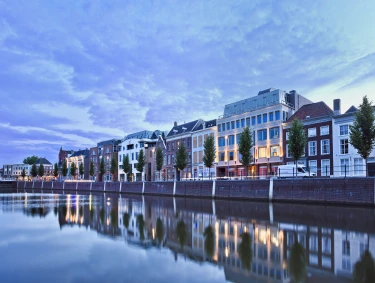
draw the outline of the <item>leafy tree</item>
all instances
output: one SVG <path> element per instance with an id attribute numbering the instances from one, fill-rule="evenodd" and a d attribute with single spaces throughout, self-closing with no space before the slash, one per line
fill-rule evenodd
<path id="1" fill-rule="evenodd" d="M 74 176 L 73 177 L 74 180 L 75 178 L 77 168 L 75 163 L 73 162 L 72 161 L 70 168 L 70 175 Z"/>
<path id="2" fill-rule="evenodd" d="M 100 174 L 100 181 L 103 181 L 103 175 L 104 175 L 106 171 L 105 166 L 104 159 L 102 156 L 100 163 L 99 176 Z"/>
<path id="3" fill-rule="evenodd" d="M 127 153 L 123 159 L 123 170 L 126 175 L 128 178 L 129 181 L 129 177 L 128 175 L 131 171 L 131 165 L 129 161 L 129 157 Z"/>
<path id="4" fill-rule="evenodd" d="M 44 168 L 43 164 L 40 164 L 39 168 L 38 169 L 38 173 L 39 177 L 43 177 L 44 175 Z"/>
<path id="5" fill-rule="evenodd" d="M 158 217 L 156 224 L 156 235 L 159 245 L 161 244 L 164 236 L 164 229 L 162 220 L 159 218 Z"/>
<path id="6" fill-rule="evenodd" d="M 146 157 L 145 157 L 143 149 L 141 149 L 139 153 L 137 161 L 138 163 L 136 165 L 136 170 L 142 174 L 144 169 L 144 167 L 146 163 Z"/>
<path id="7" fill-rule="evenodd" d="M 214 137 L 213 135 L 209 135 L 204 143 L 204 153 L 203 160 L 204 164 L 208 169 L 209 167 L 209 172 L 210 172 L 216 157 L 216 150 Z"/>
<path id="8" fill-rule="evenodd" d="M 160 178 L 160 172 L 162 168 L 164 159 L 163 152 L 161 148 L 162 147 L 158 147 L 156 151 L 156 168 L 158 172 L 159 170 L 159 180 Z"/>
<path id="9" fill-rule="evenodd" d="M 56 162 L 54 165 L 54 172 L 53 173 L 54 177 L 56 177 L 57 178 L 59 173 L 58 170 L 58 165 Z"/>
<path id="10" fill-rule="evenodd" d="M 305 148 L 307 140 L 303 126 L 303 125 L 298 119 L 294 119 L 291 124 L 291 128 L 289 130 L 289 136 L 288 140 L 289 144 L 286 146 L 289 146 L 289 151 L 295 162 L 296 170 L 296 176 L 297 174 L 297 164 L 299 159 L 303 156 L 305 152 Z"/>
<path id="11" fill-rule="evenodd" d="M 79 166 L 79 175 L 82 177 L 84 174 L 84 165 L 82 161 Z"/>
<path id="12" fill-rule="evenodd" d="M 65 178 L 66 177 L 68 173 L 68 169 L 66 160 L 64 160 L 62 168 L 62 174 Z"/>
<path id="13" fill-rule="evenodd" d="M 176 171 L 177 175 L 177 179 L 179 182 L 180 178 L 180 171 L 184 170 L 188 163 L 188 153 L 187 153 L 185 145 L 181 142 L 180 142 L 176 153 L 175 164 Z"/>
<path id="14" fill-rule="evenodd" d="M 137 217 L 137 222 L 139 231 L 140 239 L 140 240 L 144 240 L 145 238 L 144 230 L 145 224 L 145 222 L 142 214 L 139 214 Z"/>
<path id="15" fill-rule="evenodd" d="M 31 165 L 37 162 L 39 158 L 40 157 L 38 157 L 34 155 L 29 157 L 28 157 L 23 160 L 23 163 L 26 164 Z"/>
<path id="16" fill-rule="evenodd" d="M 118 164 L 117 163 L 117 159 L 113 157 L 112 156 L 111 163 L 110 171 L 112 175 L 112 180 L 114 180 L 115 172 L 116 174 Z"/>
<path id="17" fill-rule="evenodd" d="M 35 163 L 32 165 L 31 172 L 32 177 L 35 177 L 33 178 L 37 177 L 38 173 L 37 167 Z"/>
<path id="18" fill-rule="evenodd" d="M 95 173 L 94 165 L 93 161 L 90 161 L 90 168 L 89 173 L 91 177 L 93 177 Z"/>
<path id="19" fill-rule="evenodd" d="M 130 215 L 128 213 L 124 213 L 123 216 L 123 224 L 126 229 L 128 229 L 129 225 L 129 223 Z"/>
<path id="20" fill-rule="evenodd" d="M 240 135 L 240 138 L 238 148 L 239 152 L 241 155 L 240 161 L 242 164 L 246 169 L 246 177 L 248 174 L 248 168 L 253 159 L 252 152 L 253 144 L 252 135 L 250 130 L 249 127 L 245 127 Z"/>
<path id="21" fill-rule="evenodd" d="M 24 168 L 23 167 L 21 174 L 21 175 L 24 181 L 26 174 L 26 172 Z"/>
<path id="22" fill-rule="evenodd" d="M 361 256 L 359 261 L 356 262 L 354 266 L 353 273 L 353 281 L 356 283 L 362 283 L 362 282 L 366 283 L 375 282 L 375 263 L 371 253 L 369 250 L 366 250 Z"/>
<path id="23" fill-rule="evenodd" d="M 239 247 L 239 254 L 241 259 L 242 265 L 245 269 L 250 270 L 250 268 L 252 260 L 252 240 L 250 234 L 247 232 L 245 232 L 241 234 L 241 238 L 242 240 Z"/>
<path id="24" fill-rule="evenodd" d="M 288 264 L 289 271 L 291 275 L 294 280 L 294 282 L 301 282 L 305 277 L 307 273 L 306 264 L 307 266 L 307 261 L 305 253 L 305 251 L 302 245 L 296 241 L 291 248 Z"/>
<path id="25" fill-rule="evenodd" d="M 363 159 L 365 159 L 366 169 L 366 176 L 368 176 L 368 167 L 367 160 L 372 151 L 373 147 L 375 144 L 375 122 L 374 109 L 372 105 L 372 101 L 369 103 L 367 96 L 363 96 L 363 101 L 355 115 L 355 119 L 353 125 L 349 125 L 350 133 L 349 132 L 350 138 L 349 142 L 352 146 L 357 149 L 358 152 Z"/>
<path id="26" fill-rule="evenodd" d="M 214 231 L 212 227 L 213 226 L 207 226 L 205 229 L 204 234 L 203 234 L 205 238 L 204 244 L 204 248 L 207 256 L 210 258 L 212 258 L 214 254 L 215 249 L 214 236 Z"/>
<path id="27" fill-rule="evenodd" d="M 180 220 L 177 224 L 176 231 L 177 236 L 179 244 L 180 244 L 181 249 L 183 249 L 183 247 L 186 242 L 188 235 L 186 224 L 185 225 L 184 221 Z"/>

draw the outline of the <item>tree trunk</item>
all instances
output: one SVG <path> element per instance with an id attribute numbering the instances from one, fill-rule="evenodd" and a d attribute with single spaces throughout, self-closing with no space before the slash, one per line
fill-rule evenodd
<path id="1" fill-rule="evenodd" d="M 365 158 L 365 167 L 366 173 L 365 171 L 365 176 L 368 177 L 368 167 L 367 158 Z"/>

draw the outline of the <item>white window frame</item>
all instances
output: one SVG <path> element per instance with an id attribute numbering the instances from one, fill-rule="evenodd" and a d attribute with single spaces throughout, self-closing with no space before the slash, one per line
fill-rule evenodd
<path id="1" fill-rule="evenodd" d="M 315 137 L 316 135 L 316 127 L 312 128 L 308 128 L 308 137 Z"/>
<path id="2" fill-rule="evenodd" d="M 321 162 L 321 176 L 330 176 L 331 172 L 330 171 L 330 159 L 322 159 Z"/>
<path id="3" fill-rule="evenodd" d="M 353 159 L 354 169 L 354 175 L 364 175 L 365 168 L 364 165 L 363 158 L 355 158 Z"/>
<path id="4" fill-rule="evenodd" d="M 343 176 L 345 175 L 345 164 L 347 165 L 346 168 L 346 175 L 349 175 L 350 171 L 350 163 L 349 158 L 343 158 L 341 159 L 340 160 L 340 175 Z"/>
<path id="5" fill-rule="evenodd" d="M 317 174 L 317 160 L 309 160 L 309 166 L 310 172 Z"/>
<path id="6" fill-rule="evenodd" d="M 278 145 L 274 145 L 270 147 L 270 156 L 273 157 L 280 156 L 280 146 Z M 276 155 L 273 155 L 273 152 L 275 152 L 276 152 Z M 276 149 L 276 151 L 275 150 L 273 151 L 274 150 L 272 149 Z"/>
<path id="7" fill-rule="evenodd" d="M 320 129 L 320 134 L 321 136 L 325 135 L 329 135 L 329 125 L 325 126 L 321 126 Z"/>
<path id="8" fill-rule="evenodd" d="M 308 144 L 308 150 L 309 156 L 316 156 L 317 154 L 317 142 L 315 141 L 309 141 Z M 314 148 L 314 152 L 312 155 L 311 149 Z M 310 145 L 314 144 L 314 146 L 313 147 Z"/>
<path id="9" fill-rule="evenodd" d="M 340 154 L 345 155 L 345 154 L 349 154 L 349 139 L 340 139 L 340 144 L 339 146 Z M 346 148 L 347 150 L 347 152 L 342 152 L 344 151 L 342 150 Z M 344 143 L 342 142 L 346 141 L 348 142 Z M 346 143 L 346 147 L 345 146 Z"/>
<path id="10" fill-rule="evenodd" d="M 259 147 L 258 150 L 258 158 L 266 158 L 267 156 L 267 147 Z M 263 151 L 264 149 L 264 156 L 261 156 L 261 151 Z"/>
<path id="11" fill-rule="evenodd" d="M 323 139 L 325 140 L 321 140 L 321 155 L 326 155 L 330 154 L 330 140 L 328 139 Z M 328 141 L 328 152 L 323 152 L 323 147 L 324 149 L 323 145 L 323 142 L 326 142 L 324 141 Z"/>
<path id="12" fill-rule="evenodd" d="M 349 134 L 349 125 L 347 124 L 343 125 L 340 125 L 339 128 L 339 136 L 345 136 Z M 344 127 L 346 127 L 345 130 L 345 131 L 341 129 L 344 129 Z"/>

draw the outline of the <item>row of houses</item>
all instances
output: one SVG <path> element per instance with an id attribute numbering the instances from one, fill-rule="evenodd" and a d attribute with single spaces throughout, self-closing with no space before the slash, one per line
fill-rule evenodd
<path id="1" fill-rule="evenodd" d="M 31 171 L 32 165 L 20 163 L 18 164 L 4 164 L 2 169 L 1 170 L 2 175 L 0 175 L 0 177 L 4 178 L 5 179 L 18 179 L 22 178 L 22 173 L 24 169 L 25 173 L 25 178 L 31 179 Z M 45 158 L 39 158 L 35 163 L 38 171 L 41 165 L 45 166 L 44 167 L 44 174 L 43 178 L 48 180 L 53 178 L 53 166 L 50 161 L 49 161 Z"/>
<path id="2" fill-rule="evenodd" d="M 126 179 L 122 164 L 124 157 L 128 155 L 135 180 L 174 180 L 177 174 L 175 166 L 176 151 L 181 142 L 185 145 L 188 155 L 188 166 L 180 173 L 181 179 L 202 179 L 213 177 L 240 178 L 246 176 L 251 176 L 263 178 L 278 174 L 277 169 L 281 164 L 294 164 L 288 149 L 288 132 L 293 119 L 297 118 L 303 123 L 308 140 L 306 145 L 305 154 L 298 162 L 307 167 L 318 176 L 365 176 L 365 162 L 349 142 L 349 127 L 353 122 L 358 109 L 353 106 L 346 111 L 342 113 L 340 99 L 333 100 L 333 109 L 323 102 L 313 102 L 293 90 L 289 92 L 271 88 L 260 92 L 255 96 L 226 105 L 223 114 L 216 119 L 208 120 L 199 119 L 181 124 L 174 123 L 173 127 L 167 131 L 142 131 L 126 135 L 123 140 L 115 139 L 101 142 L 83 153 L 86 160 L 85 169 L 91 160 L 94 164 L 95 172 L 93 179 L 99 180 L 99 172 L 100 160 L 104 159 L 106 171 L 103 177 L 103 181 L 122 181 Z M 251 129 L 254 145 L 252 150 L 253 161 L 247 172 L 240 162 L 241 157 L 238 151 L 239 136 L 247 125 Z M 203 163 L 204 149 L 204 143 L 209 135 L 213 135 L 215 139 L 216 151 L 216 159 L 212 168 L 206 168 Z M 142 174 L 136 170 L 138 156 L 141 149 L 145 152 L 146 164 Z M 159 173 L 156 169 L 156 150 L 159 146 L 163 151 L 164 161 L 162 169 Z M 375 150 L 367 160 L 369 167 L 369 175 L 375 175 Z M 118 166 L 116 174 L 110 174 L 110 164 L 114 157 Z M 85 173 L 85 179 L 90 177 Z"/>

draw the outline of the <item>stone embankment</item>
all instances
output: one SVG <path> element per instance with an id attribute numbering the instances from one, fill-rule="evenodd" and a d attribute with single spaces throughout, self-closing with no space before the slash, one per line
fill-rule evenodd
<path id="1" fill-rule="evenodd" d="M 12 186 L 16 188 L 21 192 L 45 192 L 49 191 L 59 193 L 61 192 L 68 193 L 80 191 L 83 192 L 108 192 L 129 194 L 160 195 L 180 197 L 190 197 L 224 199 L 241 200 L 257 200 L 279 202 L 305 202 L 325 204 L 349 204 L 375 206 L 375 178 L 309 178 L 307 179 L 283 179 L 231 181 L 227 180 L 205 181 L 156 182 L 70 182 L 14 182 Z"/>

